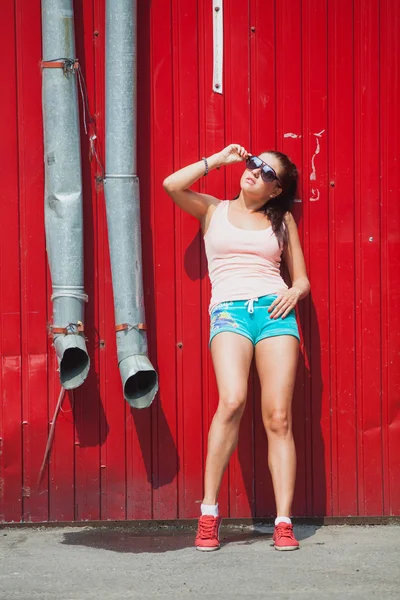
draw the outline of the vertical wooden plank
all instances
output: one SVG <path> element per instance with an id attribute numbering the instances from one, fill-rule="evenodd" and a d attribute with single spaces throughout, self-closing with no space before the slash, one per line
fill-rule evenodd
<path id="1" fill-rule="evenodd" d="M 200 124 L 199 128 L 200 144 L 200 156 L 208 156 L 223 149 L 226 145 L 225 134 L 225 128 L 224 95 L 214 92 L 212 87 L 213 77 L 213 9 L 211 3 L 205 0 L 199 0 L 198 24 L 199 62 L 199 89 L 200 93 L 199 104 Z M 205 462 L 208 443 L 208 433 L 210 425 L 218 404 L 218 392 L 209 347 L 209 338 L 210 322 L 208 313 L 210 298 L 210 282 L 207 273 L 207 265 L 203 243 L 202 245 L 200 268 L 200 273 L 202 280 L 201 297 L 202 358 L 203 380 L 203 409 L 202 413 L 203 431 L 203 465 Z M 200 179 L 200 190 L 211 194 L 220 199 L 225 199 L 225 169 L 211 172 L 206 178 Z M 225 516 L 229 514 L 228 503 L 228 471 L 223 478 L 218 500 L 220 513 Z M 202 502 L 203 490 L 198 501 Z"/>
<path id="2" fill-rule="evenodd" d="M 251 101 L 250 105 L 251 139 L 251 147 L 249 151 L 258 154 L 266 150 L 276 148 L 276 98 L 275 79 L 276 75 L 275 0 L 257 0 L 250 4 L 250 85 Z M 254 373 L 254 389 L 255 395 L 254 414 L 254 514 L 258 517 L 273 516 L 275 512 L 272 483 L 268 467 L 268 448 L 266 435 L 262 419 L 261 406 L 261 393 L 258 376 Z M 267 13 L 269 18 L 264 18 Z"/>
<path id="3" fill-rule="evenodd" d="M 381 213 L 381 254 L 382 276 L 381 286 L 382 308 L 382 397 L 384 498 L 384 514 L 389 515 L 400 515 L 400 492 L 399 488 L 400 472 L 400 401 L 400 319 L 399 314 L 400 274 L 399 197 L 400 185 L 398 140 L 400 133 L 398 73 L 400 69 L 399 57 L 400 53 L 399 41 L 400 15 L 399 3 L 388 0 L 380 0 L 380 113 Z"/>
<path id="4" fill-rule="evenodd" d="M 73 401 L 71 394 L 66 392 L 64 399 L 61 412 L 58 417 L 49 462 L 49 521 L 61 522 L 66 521 L 73 521 L 75 517 L 75 503 L 74 498 L 75 492 L 74 461 L 74 434 Z M 49 341 L 48 349 L 49 355 L 48 373 L 49 405 L 48 423 L 50 427 L 61 389 L 57 368 L 57 362 L 54 355 L 54 350 Z M 51 304 L 48 302 L 48 314 L 51 315 Z M 47 289 L 51 291 L 49 279 Z"/>
<path id="5" fill-rule="evenodd" d="M 75 505 L 74 494 L 75 486 L 74 467 L 75 463 L 74 456 L 74 434 L 73 401 L 72 396 L 69 392 L 65 394 L 61 412 L 58 417 L 48 466 L 49 472 L 49 521 L 73 521 L 75 517 Z M 47 350 L 48 358 L 48 423 L 50 427 L 61 390 L 57 361 L 52 343 L 52 338 L 48 336 L 48 346 Z M 49 325 L 53 322 L 51 296 L 51 282 L 49 269 L 47 266 L 47 312 Z"/>
<path id="6" fill-rule="evenodd" d="M 157 360 L 155 338 L 155 320 L 154 275 L 154 207 L 151 201 L 151 179 L 149 168 L 151 161 L 151 86 L 152 78 L 150 48 L 150 3 L 139 2 L 137 15 L 138 23 L 137 29 L 138 43 L 137 65 L 138 69 L 137 90 L 137 140 L 137 160 L 140 183 L 142 239 L 143 277 L 149 355 L 152 362 L 157 371 Z M 126 439 L 127 519 L 152 519 L 152 458 L 151 454 L 152 444 L 152 409 L 139 410 L 131 409 L 126 403 Z"/>
<path id="7" fill-rule="evenodd" d="M 47 365 L 46 265 L 44 221 L 43 186 L 44 181 L 41 106 L 41 79 L 39 69 L 32 69 L 31 60 L 37 65 L 41 58 L 41 20 L 40 1 L 35 1 L 24 7 L 16 0 L 16 35 L 17 49 L 16 56 L 18 91 L 18 126 L 20 210 L 20 243 L 23 250 L 21 254 L 21 301 L 23 428 L 23 521 L 48 521 L 48 480 L 45 476 L 40 486 L 36 486 L 46 444 L 48 428 Z"/>
<path id="8" fill-rule="evenodd" d="M 155 247 L 154 253 L 155 263 L 155 277 L 156 337 L 158 349 L 158 371 L 160 383 L 160 392 L 153 406 L 153 446 L 154 468 L 153 519 L 177 518 L 177 474 L 181 466 L 177 451 L 176 346 L 175 261 L 175 226 L 174 205 L 162 190 L 162 180 L 174 171 L 173 92 L 173 59 L 171 41 L 172 14 L 171 1 L 157 0 L 151 4 L 151 50 L 153 82 L 152 97 L 152 129 L 151 136 L 152 148 L 150 168 L 151 178 L 151 202 L 154 207 Z"/>
<path id="9" fill-rule="evenodd" d="M 250 148 L 250 66 L 249 62 L 250 50 L 250 39 L 249 4 L 237 0 L 224 4 L 225 20 L 226 25 L 224 32 L 226 42 L 224 50 L 225 54 L 224 64 L 225 72 L 224 83 L 226 139 L 227 143 L 237 143 L 248 149 Z M 241 421 L 238 449 L 233 454 L 229 468 L 230 503 L 229 512 L 231 518 L 252 516 L 254 505 L 254 466 L 253 397 L 254 391 L 252 383 L 253 375 L 249 379 L 249 387 L 246 408 Z M 226 167 L 226 198 L 233 199 L 240 191 L 239 183 L 244 167 L 243 163 Z"/>
<path id="10" fill-rule="evenodd" d="M 83 115 L 80 96 L 79 97 L 81 118 L 81 141 L 83 200 L 85 289 L 89 297 L 89 301 L 85 307 L 85 321 L 87 325 L 88 343 L 87 347 L 91 360 L 91 368 L 86 382 L 73 392 L 74 404 L 75 438 L 75 519 L 80 520 L 98 520 L 100 516 L 100 451 L 99 447 L 100 435 L 100 400 L 96 373 L 98 361 L 98 353 L 93 344 L 94 333 L 97 328 L 97 293 L 96 278 L 97 262 L 96 258 L 97 238 L 95 230 L 96 214 L 94 186 L 89 158 L 89 146 L 82 119 Z M 93 2 L 83 3 L 76 2 L 74 6 L 75 12 L 75 36 L 76 54 L 79 58 L 87 86 L 89 104 L 92 110 L 94 98 L 93 11 Z"/>
<path id="11" fill-rule="evenodd" d="M 379 166 L 379 121 L 376 116 L 379 103 L 379 85 L 375 85 L 379 78 L 379 2 L 375 0 L 364 2 L 357 0 L 355 4 L 355 137 L 356 141 L 355 154 L 356 264 L 356 320 L 357 366 L 358 450 L 359 459 L 358 472 L 359 515 L 382 515 L 383 503 L 381 416 L 379 408 L 381 401 L 381 331 L 375 324 L 381 322 L 380 303 L 381 270 L 380 243 L 379 171 L 370 167 L 375 164 Z"/>
<path id="12" fill-rule="evenodd" d="M 20 521 L 22 517 L 22 470 L 21 401 L 21 317 L 19 231 L 18 139 L 17 134 L 17 92 L 16 69 L 11 62 L 11 68 L 7 70 L 8 81 L 7 92 L 0 95 L 0 112 L 3 124 L 0 139 L 0 259 L 1 266 L 0 275 L 0 342 L 1 346 L 0 395 L 2 406 L 0 413 L 0 521 Z M 2 6 L 0 49 L 2 56 L 11 57 L 15 55 L 16 37 L 15 6 L 13 0 L 7 0 Z"/>
<path id="13" fill-rule="evenodd" d="M 276 21 L 276 111 L 277 149 L 289 155 L 301 173 L 302 159 L 302 150 L 300 137 L 302 129 L 302 91 L 301 2 L 283 1 L 277 4 Z M 292 511 L 294 515 L 306 513 L 307 500 L 306 495 L 306 469 L 309 465 L 306 443 L 310 438 L 308 427 L 310 410 L 309 401 L 309 379 L 305 377 L 305 368 L 302 354 L 301 353 L 293 402 L 293 432 L 296 444 L 297 466 L 296 486 Z M 305 245 L 309 228 L 307 210 L 308 212 L 308 202 L 294 204 L 294 216 L 299 226 L 299 233 L 306 259 L 308 263 L 308 244 Z M 308 299 L 299 305 L 302 334 L 308 346 L 309 333 Z"/>
<path id="14" fill-rule="evenodd" d="M 259 153 L 266 150 L 275 148 L 276 142 L 276 133 L 275 114 L 276 110 L 275 79 L 275 0 L 257 0 L 250 3 L 250 63 L 249 67 L 251 99 L 250 111 L 251 127 L 251 147 L 249 151 Z M 266 13 L 269 17 L 265 18 Z"/>
<path id="15" fill-rule="evenodd" d="M 197 516 L 198 510 L 196 503 L 202 495 L 202 431 L 201 420 L 202 398 L 201 375 L 201 340 L 200 279 L 201 275 L 200 254 L 202 240 L 198 221 L 178 208 L 176 214 L 175 256 L 176 260 L 175 275 L 176 288 L 177 394 L 178 430 L 178 452 L 181 462 L 178 480 L 178 517 L 185 518 Z M 197 2 L 188 3 L 174 0 L 172 4 L 172 36 L 174 53 L 173 72 L 174 104 L 174 168 L 176 169 L 199 160 L 199 100 L 198 75 Z"/>
<path id="16" fill-rule="evenodd" d="M 101 494 L 100 511 L 101 519 L 108 520 L 126 519 L 126 508 L 126 432 L 128 419 L 125 415 L 126 407 L 117 363 L 114 308 L 103 183 L 96 185 L 96 198 L 92 199 L 93 213 L 93 229 L 97 236 L 94 259 L 98 265 L 96 275 L 97 289 L 98 316 L 95 321 L 97 329 L 93 332 L 95 347 L 99 347 L 98 364 L 98 383 L 100 428 L 99 432 L 100 452 L 100 484 Z M 105 0 L 94 0 L 93 5 L 93 23 L 89 22 L 91 16 L 87 15 L 88 28 L 93 40 L 93 57 L 94 79 L 91 83 L 92 88 L 90 102 L 94 111 L 102 163 L 105 169 Z M 95 165 L 93 163 L 91 184 L 94 188 L 93 180 Z M 90 37 L 88 32 L 87 44 L 89 45 Z M 92 75 L 88 68 L 88 74 Z"/>
<path id="17" fill-rule="evenodd" d="M 329 380 L 330 357 L 329 318 L 329 237 L 328 182 L 327 63 L 327 3 L 316 0 L 303 1 L 302 26 L 303 108 L 303 192 L 301 196 L 305 223 L 303 242 L 311 285 L 311 296 L 301 315 L 301 322 L 305 324 L 305 317 L 310 320 L 310 329 L 305 331 L 305 376 L 310 385 L 305 386 L 306 397 L 310 395 L 311 406 L 307 401 L 304 416 L 306 420 L 305 435 L 307 466 L 306 474 L 307 506 L 306 514 L 310 516 L 320 516 L 332 514 L 331 495 L 331 438 Z"/>
<path id="18" fill-rule="evenodd" d="M 331 381 L 333 421 L 333 510 L 335 515 L 357 514 L 357 468 L 356 435 L 355 366 L 354 222 L 354 125 L 353 87 L 354 83 L 353 66 L 353 2 L 338 1 L 328 3 L 328 17 L 329 107 L 329 180 L 335 183 L 330 189 L 330 218 L 332 235 L 330 239 L 330 272 L 331 282 L 330 295 L 331 317 Z"/>

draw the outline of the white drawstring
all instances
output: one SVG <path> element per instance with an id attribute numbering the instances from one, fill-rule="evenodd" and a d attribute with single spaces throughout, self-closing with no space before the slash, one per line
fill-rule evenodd
<path id="1" fill-rule="evenodd" d="M 258 298 L 253 298 L 245 302 L 245 306 L 247 306 L 247 309 L 249 313 L 250 314 L 254 313 L 254 302 L 258 302 Z"/>

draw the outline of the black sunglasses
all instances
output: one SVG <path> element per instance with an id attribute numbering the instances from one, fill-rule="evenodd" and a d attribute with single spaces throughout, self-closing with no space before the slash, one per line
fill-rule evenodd
<path id="1" fill-rule="evenodd" d="M 278 177 L 274 169 L 257 156 L 251 156 L 246 159 L 246 168 L 250 170 L 255 170 L 261 168 L 261 177 L 265 183 L 270 183 L 276 181 L 280 182 Z"/>

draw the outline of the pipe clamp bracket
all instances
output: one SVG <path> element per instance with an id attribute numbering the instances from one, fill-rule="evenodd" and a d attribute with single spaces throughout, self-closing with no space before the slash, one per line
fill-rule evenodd
<path id="1" fill-rule="evenodd" d="M 62 68 L 65 75 L 75 72 L 79 69 L 79 63 L 78 59 L 60 59 L 62 60 L 41 61 L 41 69 L 48 68 Z"/>
<path id="2" fill-rule="evenodd" d="M 142 330 L 146 331 L 148 326 L 144 323 L 132 324 L 127 323 L 123 323 L 123 324 L 116 325 L 115 330 L 116 332 L 125 331 L 129 331 L 133 329 Z"/>
<path id="3" fill-rule="evenodd" d="M 70 323 L 65 327 L 58 327 L 50 326 L 49 329 L 51 335 L 75 335 L 84 333 L 84 325 L 80 320 L 76 323 Z"/>

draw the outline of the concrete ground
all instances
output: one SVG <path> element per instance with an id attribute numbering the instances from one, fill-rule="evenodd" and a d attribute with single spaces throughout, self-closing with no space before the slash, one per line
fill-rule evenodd
<path id="1" fill-rule="evenodd" d="M 400 599 L 400 525 L 381 526 L 337 526 L 318 528 L 311 526 L 299 526 L 294 528 L 301 543 L 301 550 L 293 552 L 276 552 L 271 545 L 272 528 L 264 526 L 238 529 L 222 528 L 223 546 L 218 552 L 202 553 L 193 549 L 193 531 L 166 529 L 136 532 L 128 528 L 106 528 L 8 529 L 0 530 L 0 600 L 90 600 L 109 600 L 131 598 L 137 600 L 153 598 L 178 599 L 265 599 L 293 600 L 359 598 Z"/>

